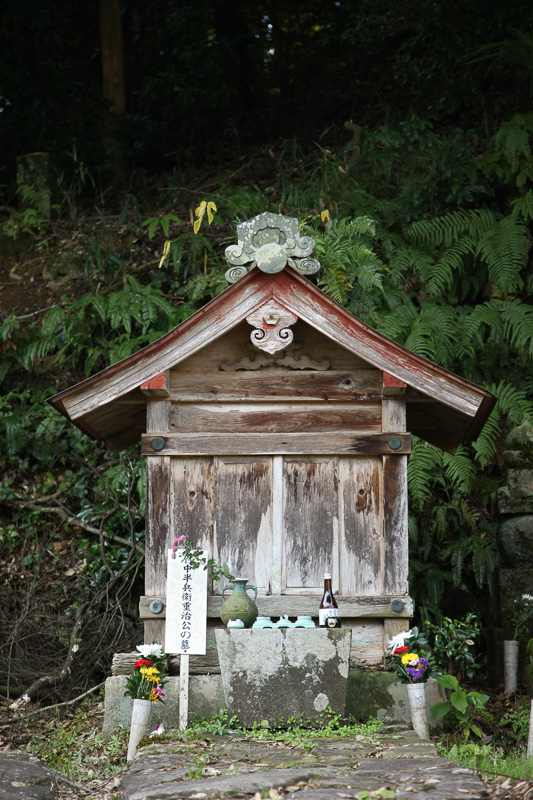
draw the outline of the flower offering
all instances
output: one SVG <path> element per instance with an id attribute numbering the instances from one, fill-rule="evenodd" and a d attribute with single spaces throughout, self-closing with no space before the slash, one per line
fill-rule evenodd
<path id="1" fill-rule="evenodd" d="M 166 670 L 166 658 L 161 646 L 157 644 L 148 645 L 144 644 L 136 647 L 142 657 L 137 660 L 131 673 L 126 680 L 126 686 L 125 695 L 137 699 L 141 699 L 164 702 L 165 691 L 163 687 L 168 681 Z"/>

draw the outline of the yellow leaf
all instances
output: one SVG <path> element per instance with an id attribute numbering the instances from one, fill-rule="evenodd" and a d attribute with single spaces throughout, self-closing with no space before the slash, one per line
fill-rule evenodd
<path id="1" fill-rule="evenodd" d="M 207 205 L 206 201 L 202 201 L 199 206 L 195 209 L 195 214 L 196 216 L 202 218 L 205 213 L 206 207 Z"/>
<path id="2" fill-rule="evenodd" d="M 213 220 L 213 211 L 217 212 L 217 207 L 213 201 L 210 201 L 207 205 L 208 221 L 210 225 Z"/>
<path id="3" fill-rule="evenodd" d="M 325 209 L 327 210 L 323 210 L 320 215 L 321 219 L 322 224 L 323 223 L 330 220 L 330 215 L 329 210 Z"/>
<path id="4" fill-rule="evenodd" d="M 194 233 L 197 234 L 201 224 L 202 218 L 201 216 L 200 218 L 195 221 L 193 227 Z"/>
<path id="5" fill-rule="evenodd" d="M 170 240 L 166 240 L 164 244 L 163 253 L 159 263 L 159 267 L 157 268 L 162 268 L 168 256 L 170 249 L 170 244 L 171 244 Z"/>

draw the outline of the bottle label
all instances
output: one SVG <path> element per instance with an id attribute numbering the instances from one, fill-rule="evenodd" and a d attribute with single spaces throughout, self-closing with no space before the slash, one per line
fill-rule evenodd
<path id="1" fill-rule="evenodd" d="M 319 609 L 319 626 L 324 628 L 327 624 L 327 619 L 331 617 L 338 617 L 338 609 L 332 608 L 326 609 Z"/>

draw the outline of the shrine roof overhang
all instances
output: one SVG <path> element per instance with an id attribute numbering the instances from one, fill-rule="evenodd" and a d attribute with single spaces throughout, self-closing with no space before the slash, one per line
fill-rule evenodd
<path id="1" fill-rule="evenodd" d="M 407 430 L 425 440 L 453 453 L 461 442 L 473 439 L 479 434 L 496 401 L 495 396 L 486 390 L 409 351 L 361 321 L 326 295 L 306 278 L 289 268 L 275 274 L 267 274 L 255 268 L 186 320 L 159 339 L 132 355 L 50 398 L 48 402 L 89 436 L 105 441 L 110 450 L 118 451 L 138 442 L 145 431 L 145 410 L 148 399 L 141 386 L 203 349 L 238 325 L 272 299 L 297 317 L 370 365 L 406 384 Z"/>

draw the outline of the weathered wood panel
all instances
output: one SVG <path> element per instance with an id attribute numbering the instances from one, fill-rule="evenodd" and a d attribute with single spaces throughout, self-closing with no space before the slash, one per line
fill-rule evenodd
<path id="1" fill-rule="evenodd" d="M 383 621 L 364 620 L 347 620 L 346 625 L 352 628 L 352 637 L 350 661 L 350 667 L 354 668 L 361 667 L 376 667 L 382 665 L 384 660 L 383 637 Z"/>
<path id="2" fill-rule="evenodd" d="M 258 373 L 240 372 L 214 372 L 210 374 L 195 374 L 171 371 L 171 392 L 173 399 L 183 402 L 203 402 L 214 401 L 233 402 L 245 400 L 254 401 L 268 401 L 274 398 L 281 400 L 323 401 L 380 400 L 383 394 L 381 373 L 377 370 L 330 371 L 322 372 L 306 371 L 296 372 L 269 368 Z"/>
<path id="3" fill-rule="evenodd" d="M 194 545 L 211 553 L 213 545 L 213 522 L 214 486 L 213 459 L 209 458 L 175 458 L 171 459 L 172 469 L 172 540 L 184 534 Z"/>
<path id="4" fill-rule="evenodd" d="M 248 578 L 249 583 L 264 591 L 270 590 L 272 538 L 272 459 L 229 459 L 215 458 L 214 554 L 218 563 L 227 563 L 234 576 Z"/>
<path id="5" fill-rule="evenodd" d="M 339 458 L 339 473 L 342 490 L 341 521 L 341 535 L 342 549 L 340 591 L 344 594 L 351 592 L 360 595 L 379 595 L 383 593 L 383 570 L 384 562 L 382 501 L 383 495 L 381 458 L 362 457 L 350 459 Z"/>
<path id="6" fill-rule="evenodd" d="M 366 433 L 372 431 L 381 431 L 381 404 L 365 404 L 325 403 L 310 405 L 259 403 L 245 405 L 241 404 L 212 404 L 192 405 L 172 404 L 172 431 L 182 433 L 192 432 L 205 433 L 259 433 L 313 431 L 345 431 Z"/>
<path id="7" fill-rule="evenodd" d="M 385 549 L 384 568 L 384 592 L 402 594 L 408 591 L 408 534 L 407 483 L 407 460 L 405 456 L 383 456 L 384 524 Z"/>
<path id="8" fill-rule="evenodd" d="M 205 455 L 216 454 L 228 456 L 235 455 L 299 455 L 360 454 L 407 453 L 411 451 L 411 434 L 397 434 L 401 441 L 399 449 L 393 451 L 389 446 L 389 434 L 356 434 L 344 431 L 340 432 L 307 433 L 297 432 L 262 434 L 246 434 L 194 433 L 161 435 L 165 442 L 163 449 L 157 452 L 167 455 Z M 143 434 L 142 441 L 142 454 L 151 457 L 155 452 L 150 444 L 154 434 Z"/>
<path id="9" fill-rule="evenodd" d="M 399 595 L 381 596 L 345 596 L 336 594 L 341 619 L 358 617 L 371 618 L 390 618 L 393 622 L 398 619 L 404 630 L 409 617 L 413 615 L 413 601 L 409 596 L 401 595 L 404 607 L 400 613 L 391 612 L 390 603 L 393 599 L 397 599 Z M 285 614 L 292 618 L 299 615 L 318 616 L 318 609 L 322 591 L 300 595 L 282 595 L 278 596 L 259 594 L 257 602 L 259 613 L 273 618 L 277 618 Z M 165 596 L 145 596 L 140 599 L 139 609 L 141 618 L 146 619 L 154 617 L 149 607 L 152 600 L 157 599 L 165 604 Z M 220 595 L 208 596 L 208 607 L 207 611 L 208 619 L 220 619 L 220 611 L 222 604 L 222 599 Z"/>
<path id="10" fill-rule="evenodd" d="M 284 547 L 283 582 L 285 590 L 319 588 L 323 586 L 323 575 L 327 572 L 332 573 L 336 580 L 338 575 L 338 480 L 336 459 L 322 460 L 299 460 L 285 459 L 283 500 L 284 506 Z"/>

